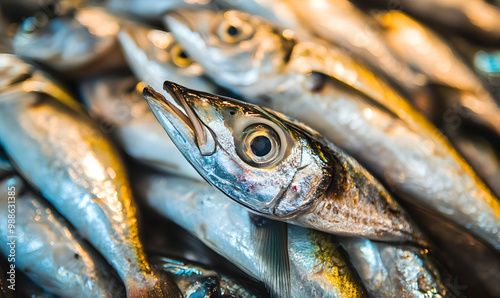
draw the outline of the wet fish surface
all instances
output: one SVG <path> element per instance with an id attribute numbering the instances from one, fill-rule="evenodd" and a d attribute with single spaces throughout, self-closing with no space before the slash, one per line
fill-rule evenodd
<path id="1" fill-rule="evenodd" d="M 10 232 L 7 225 L 0 225 L 1 252 L 5 255 L 9 255 L 9 242 L 14 239 L 15 247 L 15 260 L 16 270 L 22 270 L 33 280 L 47 290 L 57 295 L 77 297 L 124 297 L 124 288 L 119 279 L 105 260 L 100 257 L 54 209 L 42 199 L 33 193 L 26 189 L 19 177 L 12 176 L 1 182 L 2 195 L 0 209 L 0 213 L 5 219 L 10 214 L 15 214 L 14 234 Z M 8 201 L 8 196 L 16 199 Z"/>
<path id="2" fill-rule="evenodd" d="M 424 206 L 461 225 L 500 249 L 500 203 L 440 132 L 383 81 L 348 57 L 330 47 L 324 46 L 320 42 L 290 38 L 280 29 L 255 17 L 234 11 L 218 12 L 203 10 L 179 10 L 166 16 L 168 26 L 191 57 L 203 66 L 206 74 L 211 76 L 216 82 L 252 102 L 265 105 L 275 110 L 296 118 L 315 129 L 362 163 L 374 174 L 385 182 L 398 197 Z"/>
<path id="3" fill-rule="evenodd" d="M 141 176 L 137 181 L 147 203 L 164 216 L 172 220 L 196 236 L 208 246 L 232 262 L 250 275 L 265 282 L 271 292 L 280 297 L 286 297 L 288 292 L 291 297 L 362 297 L 366 295 L 350 265 L 339 250 L 339 245 L 331 235 L 300 227 L 277 222 L 279 228 L 275 230 L 265 224 L 259 227 L 244 208 L 224 197 L 224 195 L 206 183 L 187 179 L 160 175 Z M 265 239 L 274 239 L 266 250 Z"/>
<path id="4" fill-rule="evenodd" d="M 140 239 L 136 207 L 129 186 L 126 174 L 117 151 L 77 102 L 55 84 L 42 75 L 40 71 L 33 68 L 31 74 L 20 76 L 12 85 L 3 85 L 0 94 L 0 143 L 7 154 L 23 177 L 40 191 L 45 198 L 77 229 L 81 236 L 89 241 L 108 261 L 116 270 L 124 283 L 129 297 L 162 295 L 175 298 L 180 295 L 175 285 L 166 275 L 152 268 L 146 259 Z M 27 65 L 11 55 L 2 54 L 0 60 L 13 63 L 3 66 L 1 73 L 5 74 L 12 70 L 11 65 Z"/>
<path id="5" fill-rule="evenodd" d="M 85 80 L 80 83 L 80 90 L 85 104 L 91 116 L 99 121 L 100 126 L 115 137 L 128 155 L 140 161 L 163 171 L 185 176 L 194 179 L 202 180 L 199 175 L 185 159 L 164 131 L 149 108 L 142 95 L 142 91 L 144 84 L 131 75 L 109 75 Z"/>
<path id="6" fill-rule="evenodd" d="M 173 99 L 183 108 L 186 115 L 149 86 L 144 89 L 144 94 L 154 114 L 186 158 L 207 181 L 237 202 L 262 215 L 331 233 L 362 236 L 374 239 L 398 241 L 413 241 L 425 246 L 425 240 L 405 212 L 378 181 L 353 159 L 306 126 L 273 111 L 232 99 L 194 90 L 166 81 L 165 88 Z"/>

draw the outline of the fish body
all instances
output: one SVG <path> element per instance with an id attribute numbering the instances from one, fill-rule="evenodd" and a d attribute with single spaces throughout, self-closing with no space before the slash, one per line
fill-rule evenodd
<path id="1" fill-rule="evenodd" d="M 177 297 L 178 290 L 168 277 L 152 268 L 147 261 L 140 241 L 136 209 L 127 178 L 118 153 L 107 138 L 100 132 L 97 126 L 77 103 L 69 97 L 63 97 L 55 85 L 43 78 L 35 79 L 41 73 L 34 69 L 32 76 L 9 86 L 3 86 L 0 96 L 0 142 L 3 148 L 18 170 L 27 181 L 38 189 L 47 200 L 77 229 L 81 236 L 89 241 L 106 259 L 115 268 L 125 285 L 129 296 L 150 296 L 161 295 Z M 17 63 L 24 63 L 4 53 L 1 57 Z"/>
<path id="2" fill-rule="evenodd" d="M 470 230 L 484 239 L 498 249 L 500 248 L 500 205 L 498 200 L 477 176 L 441 133 L 383 81 L 342 53 L 315 41 L 290 39 L 275 27 L 257 18 L 233 11 L 222 13 L 197 10 L 178 11 L 167 16 L 167 22 L 176 37 L 193 59 L 199 62 L 216 82 L 252 102 L 262 104 L 302 121 L 319 132 L 358 160 L 389 186 L 390 190 L 403 199 L 414 202 L 432 210 Z"/>
<path id="3" fill-rule="evenodd" d="M 81 82 L 80 89 L 84 102 L 91 116 L 99 121 L 102 127 L 112 134 L 119 142 L 128 155 L 142 162 L 164 171 L 198 180 L 202 179 L 199 175 L 185 159 L 164 131 L 149 108 L 142 95 L 142 83 L 132 76 L 115 75 L 89 79 Z"/>
<path id="4" fill-rule="evenodd" d="M 459 54 L 447 43 L 429 28 L 421 24 L 399 11 L 390 11 L 376 14 L 376 18 L 385 26 L 384 34 L 388 45 L 406 62 L 422 72 L 435 84 L 447 86 L 466 92 L 457 97 L 452 93 L 449 105 L 458 104 L 466 109 L 465 116 L 472 119 L 493 129 L 500 135 L 500 108 L 481 80 L 476 75 L 473 70 L 461 59 Z"/>
<path id="5" fill-rule="evenodd" d="M 151 21 L 160 20 L 161 18 L 166 12 L 180 8 L 193 7 L 214 7 L 212 0 L 190 0 L 186 1 L 182 0 L 171 0 L 167 1 L 157 0 L 109 0 L 105 5 L 107 10 L 113 13 L 143 19 L 147 21 Z"/>
<path id="6" fill-rule="evenodd" d="M 25 188 L 19 177 L 13 176 L 2 181 L 1 186 L 3 191 L 0 209 L 1 215 L 7 218 L 9 214 L 15 214 L 15 224 L 14 233 L 10 233 L 7 225 L 0 225 L 0 237 L 2 244 L 1 251 L 5 256 L 9 256 L 11 248 L 9 244 L 12 240 L 15 244 L 15 262 L 16 270 L 22 270 L 33 280 L 45 289 L 57 295 L 79 297 L 122 297 L 124 293 L 123 285 L 106 261 L 100 257 L 56 211 L 42 199 Z"/>
<path id="7" fill-rule="evenodd" d="M 420 248 L 406 245 L 395 245 L 386 243 L 376 242 L 360 238 L 355 238 L 341 237 L 340 241 L 347 252 L 351 261 L 356 269 L 368 291 L 375 297 L 452 297 L 453 293 L 448 290 L 446 286 L 445 281 L 429 255 L 427 255 L 427 251 Z"/>
<path id="8" fill-rule="evenodd" d="M 179 259 L 175 259 L 158 256 L 153 259 L 152 263 L 159 268 L 169 273 L 173 278 L 183 293 L 184 297 L 210 297 L 214 296 L 221 297 L 258 297 L 254 292 L 238 281 L 228 276 L 194 263 Z"/>
<path id="9" fill-rule="evenodd" d="M 410 95 L 417 96 L 417 93 L 421 91 L 426 82 L 425 76 L 414 71 L 398 58 L 387 45 L 382 34 L 379 34 L 382 30 L 375 19 L 361 11 L 347 0 L 305 1 L 293 0 L 288 2 L 302 22 L 306 26 L 317 35 L 330 42 L 345 49 L 353 56 L 358 58 L 377 72 L 386 75 L 388 79 L 395 83 L 404 91 Z"/>
<path id="10" fill-rule="evenodd" d="M 271 233 L 269 237 L 285 237 L 286 242 L 274 247 L 275 256 L 287 256 L 284 261 L 289 265 L 284 267 L 269 267 L 275 263 L 270 260 L 264 261 L 266 256 L 270 256 L 269 251 L 264 255 L 259 246 L 265 240 L 256 241 L 256 230 L 250 215 L 244 208 L 226 198 L 218 191 L 204 182 L 197 182 L 181 178 L 153 175 L 143 177 L 140 181 L 140 188 L 148 205 L 193 234 L 211 248 L 232 262 L 250 275 L 265 282 L 267 286 L 274 285 L 273 281 L 289 279 L 288 286 L 279 288 L 289 291 L 291 297 L 357 297 L 365 295 L 350 267 L 338 250 L 339 244 L 329 235 L 301 227 L 290 225 L 278 235 Z M 276 293 L 276 287 L 271 286 L 270 291 Z M 283 291 L 277 296 L 286 296 Z"/>
<path id="11" fill-rule="evenodd" d="M 144 89 L 144 94 L 154 114 L 186 158 L 204 178 L 235 201 L 258 213 L 271 218 L 289 222 L 331 233 L 362 236 L 370 238 L 397 241 L 413 241 L 425 245 L 425 240 L 404 211 L 377 180 L 353 159 L 309 128 L 278 113 L 236 100 L 194 90 L 166 81 L 165 88 L 171 96 L 184 110 L 187 116 L 149 86 Z"/>
<path id="12" fill-rule="evenodd" d="M 421 19 L 426 20 L 430 23 L 442 26 L 453 31 L 464 33 L 470 37 L 489 44 L 499 44 L 500 40 L 500 8 L 494 6 L 494 5 L 483 0 L 437 0 L 439 1 L 431 0 L 416 1 L 408 0 L 401 0 L 395 4 L 388 1 L 388 7 L 403 10 Z"/>
<path id="13" fill-rule="evenodd" d="M 119 29 L 118 20 L 100 8 L 79 8 L 74 17 L 66 16 L 55 17 L 51 19 L 31 17 L 25 19 L 18 29 L 12 41 L 13 50 L 15 54 L 48 65 L 58 71 L 80 75 L 79 73 L 101 70 L 108 68 L 117 67 L 121 65 L 120 55 L 116 55 L 118 48 L 116 36 Z"/>

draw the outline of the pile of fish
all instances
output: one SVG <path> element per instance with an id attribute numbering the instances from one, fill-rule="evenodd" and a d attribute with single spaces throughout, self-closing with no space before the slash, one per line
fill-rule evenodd
<path id="1" fill-rule="evenodd" d="M 481 0 L 379 0 L 375 1 L 347 0 L 0 0 L 0 297 L 500 297 L 500 2 Z"/>

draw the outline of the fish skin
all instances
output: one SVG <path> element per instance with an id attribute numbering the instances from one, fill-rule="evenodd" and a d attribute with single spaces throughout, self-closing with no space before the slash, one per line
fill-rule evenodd
<path id="1" fill-rule="evenodd" d="M 262 295 L 255 292 L 250 288 L 244 285 L 237 280 L 208 268 L 206 266 L 177 258 L 164 257 L 160 256 L 156 256 L 152 258 L 152 262 L 156 267 L 169 273 L 176 282 L 183 293 L 185 297 L 209 297 L 257 297 Z"/>
<path id="2" fill-rule="evenodd" d="M 41 79 L 36 85 L 32 78 L 11 86 L 4 86 L 0 95 L 0 143 L 23 177 L 40 191 L 62 215 L 70 221 L 83 238 L 87 239 L 108 261 L 116 270 L 124 283 L 129 297 L 162 295 L 170 297 L 178 297 L 178 290 L 168 277 L 150 267 L 140 241 L 136 209 L 125 172 L 117 151 L 75 101 L 71 107 L 64 103 L 71 102 L 71 98 L 60 98 L 58 89 Z M 46 89 L 36 89 L 41 86 Z"/>
<path id="3" fill-rule="evenodd" d="M 50 19 L 32 17 L 25 19 L 18 29 L 12 41 L 13 52 L 17 55 L 48 65 L 57 71 L 69 73 L 75 76 L 79 76 L 121 66 L 123 61 L 117 53 L 118 45 L 116 35 L 120 27 L 117 19 L 100 8 L 87 7 L 79 9 L 74 16 L 61 16 Z"/>
<path id="4" fill-rule="evenodd" d="M 387 45 L 382 34 L 379 34 L 382 30 L 375 19 L 357 8 L 347 0 L 329 0 L 318 3 L 314 1 L 310 1 L 290 0 L 289 4 L 305 25 L 309 27 L 315 34 L 324 39 L 347 50 L 352 55 L 358 58 L 377 72 L 385 75 L 405 92 L 411 96 L 420 96 L 426 81 L 425 76 L 413 70 L 403 61 L 398 58 Z M 349 30 L 341 29 L 343 28 L 349 28 Z"/>
<path id="5" fill-rule="evenodd" d="M 275 27 L 257 18 L 233 11 L 224 13 L 201 10 L 178 10 L 167 15 L 166 20 L 174 34 L 192 58 L 203 66 L 206 74 L 210 76 L 219 84 L 231 90 L 251 102 L 262 104 L 300 120 L 318 131 L 354 157 L 388 185 L 391 191 L 404 200 L 412 201 L 434 211 L 468 229 L 488 242 L 497 249 L 500 249 L 500 203 L 443 135 L 401 97 L 371 73 L 348 57 L 315 41 L 305 40 L 289 40 Z M 210 31 L 214 23 L 225 27 L 230 20 L 240 27 L 236 42 L 222 42 L 233 40 Z M 246 27 L 255 28 L 246 34 Z"/>
<path id="6" fill-rule="evenodd" d="M 367 290 L 375 297 L 453 297 L 453 294 L 446 288 L 445 281 L 436 267 L 433 261 L 426 251 L 420 248 L 406 245 L 396 245 L 372 241 L 361 238 L 356 238 L 340 237 L 340 241 L 347 252 L 351 261 L 356 269 Z"/>
<path id="7" fill-rule="evenodd" d="M 158 175 L 139 176 L 136 180 L 147 204 L 169 219 L 173 221 L 193 234 L 215 251 L 225 257 L 251 276 L 262 281 L 263 277 L 259 270 L 257 251 L 253 240 L 251 219 L 246 209 L 228 199 L 221 193 L 206 183 L 193 181 L 188 179 Z M 339 245 L 330 235 L 313 230 L 292 225 L 288 225 L 288 250 L 292 291 L 292 297 L 362 297 L 366 295 L 351 267 L 341 256 L 338 250 Z"/>
<path id="8" fill-rule="evenodd" d="M 383 0 L 384 3 L 389 2 L 387 7 L 392 8 L 396 4 L 396 9 L 407 11 L 410 14 L 437 26 L 442 26 L 450 30 L 457 32 L 465 33 L 469 38 L 477 40 L 483 43 L 496 44 L 500 44 L 500 8 L 497 7 L 483 0 L 455 0 L 451 1 L 447 0 L 424 0 L 420 1 L 406 0 L 400 0 L 396 3 L 389 3 L 392 1 Z"/>
<path id="9" fill-rule="evenodd" d="M 500 278 L 500 254 L 465 230 L 457 226 L 451 222 L 421 208 L 414 206 L 408 206 L 408 209 L 419 224 L 431 238 L 436 248 L 432 250 L 437 259 L 453 273 L 453 280 L 448 283 L 450 291 L 456 296 L 479 297 L 498 297 L 500 294 L 500 285 L 498 281 Z"/>
<path id="10" fill-rule="evenodd" d="M 144 90 L 144 95 L 156 117 L 186 158 L 205 179 L 232 199 L 253 211 L 267 217 L 331 233 L 362 236 L 374 239 L 396 241 L 413 241 L 426 246 L 426 241 L 404 211 L 377 180 L 353 159 L 309 128 L 278 113 L 236 100 L 194 90 L 166 81 L 165 88 L 190 117 L 186 120 L 178 116 L 182 113 L 161 95 L 148 86 Z M 275 153 L 263 164 L 253 164 L 253 153 L 245 154 L 245 133 L 250 135 L 258 131 L 255 127 L 268 127 L 268 140 L 275 140 Z M 202 137 L 206 138 L 205 144 L 200 145 Z"/>
<path id="11" fill-rule="evenodd" d="M 8 206 L 8 192 L 12 187 L 15 199 L 15 259 L 16 270 L 22 270 L 33 280 L 45 289 L 57 295 L 77 297 L 123 297 L 125 289 L 119 279 L 105 260 L 100 257 L 54 209 L 42 199 L 26 189 L 19 177 L 13 176 L 1 182 L 2 196 L 0 203 L 0 214 L 6 218 L 11 210 Z M 0 240 L 3 244 L 0 249 L 4 255 L 9 255 L 9 242 L 12 238 L 7 225 L 0 225 Z"/>
<path id="12" fill-rule="evenodd" d="M 142 95 L 142 87 L 144 83 L 139 82 L 131 75 L 110 75 L 84 80 L 80 83 L 79 88 L 84 103 L 91 116 L 98 121 L 118 140 L 122 148 L 133 158 L 160 170 L 194 179 L 201 180 L 201 177 L 183 157 L 177 148 L 172 142 L 154 116 Z"/>
<path id="13" fill-rule="evenodd" d="M 459 105 L 466 109 L 462 113 L 469 119 L 488 126 L 500 136 L 500 107 L 481 80 L 453 48 L 431 29 L 399 11 L 375 12 L 375 17 L 385 28 L 384 33 L 387 43 L 403 61 L 424 73 L 433 83 L 446 86 L 460 90 L 465 92 L 458 95 L 452 93 L 449 100 L 448 106 Z"/>

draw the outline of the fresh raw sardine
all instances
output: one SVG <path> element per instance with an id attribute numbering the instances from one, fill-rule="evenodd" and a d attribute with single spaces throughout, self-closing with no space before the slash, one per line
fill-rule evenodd
<path id="1" fill-rule="evenodd" d="M 123 285 L 106 261 L 99 256 L 55 210 L 42 199 L 26 189 L 19 177 L 13 176 L 8 179 L 3 180 L 0 184 L 2 190 L 0 204 L 0 215 L 7 220 L 9 214 L 15 214 L 15 223 L 12 228 L 5 224 L 0 225 L 0 232 L 1 252 L 6 256 L 12 255 L 10 243 L 14 243 L 14 255 L 16 270 L 21 270 L 43 288 L 57 295 L 68 297 L 122 297 L 124 293 Z M 23 286 L 19 283 L 17 287 Z"/>
<path id="2" fill-rule="evenodd" d="M 83 8 L 78 10 L 74 17 L 64 16 L 53 18 L 39 18 L 31 17 L 24 20 L 13 39 L 12 44 L 15 54 L 47 65 L 56 70 L 76 76 L 93 73 L 106 69 L 120 67 L 123 63 L 123 58 L 119 49 L 116 36 L 120 28 L 117 19 L 100 8 Z"/>
<path id="3" fill-rule="evenodd" d="M 80 83 L 80 89 L 84 102 L 92 117 L 100 121 L 100 126 L 116 138 L 127 154 L 138 160 L 161 170 L 195 179 L 201 180 L 201 177 L 183 157 L 177 148 L 172 142 L 154 116 L 142 95 L 142 91 L 144 84 L 131 75 L 116 75 L 112 76 L 103 76 L 86 80 Z"/>
<path id="4" fill-rule="evenodd" d="M 115 268 L 125 285 L 128 297 L 157 296 L 179 297 L 180 293 L 173 282 L 163 273 L 152 268 L 146 259 L 139 236 L 137 212 L 125 172 L 118 153 L 107 138 L 100 132 L 98 127 L 75 101 L 54 84 L 44 77 L 35 68 L 30 76 L 21 77 L 11 85 L 0 87 L 0 144 L 23 177 L 40 191 L 45 198 L 77 229 L 81 236 L 90 242 L 106 259 Z M 16 65 L 24 63 L 10 55 L 2 54 L 0 60 L 8 60 Z M 4 74 L 9 66 L 4 66 L 0 72 Z"/>
<path id="5" fill-rule="evenodd" d="M 461 112 L 463 116 L 494 129 L 500 137 L 500 107 L 481 81 L 470 67 L 461 59 L 459 54 L 447 43 L 429 28 L 421 24 L 399 11 L 390 11 L 376 14 L 376 18 L 386 27 L 384 33 L 388 45 L 406 62 L 426 75 L 433 83 L 450 87 L 466 92 L 459 95 L 451 94 L 448 106 L 459 104 L 467 110 Z"/>
<path id="6" fill-rule="evenodd" d="M 347 237 L 341 237 L 340 241 L 348 253 L 351 261 L 356 269 L 368 291 L 375 297 L 453 297 L 454 294 L 446 287 L 445 281 L 428 253 L 426 249 L 405 245 L 397 245 L 372 241 L 363 238 Z"/>
<path id="7" fill-rule="evenodd" d="M 276 219 L 331 233 L 353 236 L 361 236 L 373 239 L 396 241 L 412 241 L 425 245 L 423 237 L 405 212 L 377 180 L 353 159 L 309 128 L 282 115 L 264 108 L 232 99 L 194 90 L 166 81 L 165 89 L 183 110 L 178 109 L 168 100 L 149 86 L 144 89 L 144 95 L 157 119 L 186 158 L 205 179 L 232 199 L 259 214 Z"/>
<path id="8" fill-rule="evenodd" d="M 249 274 L 265 282 L 271 292 L 280 297 L 287 297 L 287 293 L 293 297 L 355 297 L 366 296 L 350 266 L 344 259 L 343 254 L 338 249 L 339 245 L 331 235 L 300 227 L 279 222 L 272 228 L 256 225 L 251 216 L 244 208 L 233 202 L 208 184 L 181 178 L 155 175 L 148 175 L 138 179 L 141 192 L 148 204 L 163 215 L 195 235 L 207 245 Z M 268 248 L 263 243 L 272 244 Z"/>
<path id="9" fill-rule="evenodd" d="M 258 18 L 234 11 L 218 12 L 203 10 L 178 10 L 166 17 L 169 27 L 191 57 L 203 66 L 206 74 L 211 76 L 216 82 L 255 103 L 259 103 L 303 121 L 350 154 L 386 183 L 394 193 L 403 199 L 422 205 L 465 227 L 500 249 L 500 203 L 497 199 L 453 148 L 444 136 L 390 87 L 370 72 L 342 53 L 315 41 L 297 40 Z"/>

